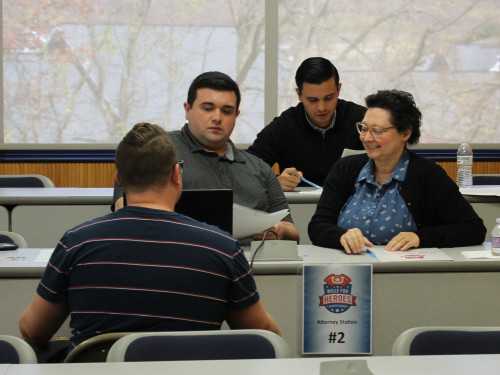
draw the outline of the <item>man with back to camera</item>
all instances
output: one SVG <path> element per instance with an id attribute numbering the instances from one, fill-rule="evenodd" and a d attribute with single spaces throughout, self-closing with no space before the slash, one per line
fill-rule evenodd
<path id="1" fill-rule="evenodd" d="M 23 338 L 30 344 L 45 344 L 70 314 L 73 346 L 96 335 L 108 332 L 218 330 L 225 319 L 233 329 L 252 328 L 269 330 L 279 334 L 279 327 L 263 307 L 248 263 L 239 242 L 216 227 L 203 223 L 172 211 L 182 192 L 182 172 L 174 146 L 166 132 L 157 125 L 142 123 L 134 126 L 119 144 L 116 153 L 117 178 L 127 195 L 128 204 L 125 208 L 82 224 L 66 232 L 59 242 L 52 255 L 33 299 L 21 316 L 20 327 Z"/>
<path id="2" fill-rule="evenodd" d="M 301 181 L 301 177 L 321 186 L 333 163 L 340 158 L 344 149 L 363 150 L 355 124 L 363 119 L 366 108 L 351 102 L 339 99 L 339 95 L 342 85 L 339 80 L 338 71 L 330 61 L 321 57 L 312 57 L 303 61 L 297 70 L 295 78 L 297 86 L 296 90 L 300 103 L 296 106 L 286 110 L 265 127 L 257 136 L 253 144 L 249 147 L 248 152 L 261 158 L 271 166 L 278 162 L 281 172 L 278 178 L 283 191 L 292 191 Z"/>
<path id="3" fill-rule="evenodd" d="M 169 133 L 176 148 L 180 159 L 184 160 L 183 183 L 185 189 L 233 189 L 234 202 L 260 211 L 273 212 L 288 209 L 288 203 L 277 179 L 271 168 L 259 158 L 237 149 L 230 139 L 239 111 L 241 97 L 238 84 L 223 72 L 204 72 L 194 79 L 188 90 L 187 100 L 184 104 L 185 115 L 187 122 L 180 131 L 173 131 Z M 292 220 L 291 215 L 287 216 L 271 229 L 282 239 L 300 241 L 299 232 Z M 113 209 L 118 209 L 123 206 L 122 190 L 115 184 Z M 252 235 L 254 240 L 260 240 L 266 231 Z M 275 237 L 270 235 L 269 239 Z"/>

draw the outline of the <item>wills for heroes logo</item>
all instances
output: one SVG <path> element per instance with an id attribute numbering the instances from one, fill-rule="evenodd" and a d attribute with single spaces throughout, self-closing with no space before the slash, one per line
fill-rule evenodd
<path id="1" fill-rule="evenodd" d="M 324 289 L 324 295 L 319 296 L 320 300 L 319 306 L 324 306 L 329 311 L 333 313 L 342 313 L 348 310 L 352 306 L 356 306 L 355 300 L 357 296 L 353 296 L 351 292 L 352 287 L 351 280 L 347 275 L 343 274 L 338 275 L 332 274 L 324 278 L 325 285 L 323 285 Z"/>

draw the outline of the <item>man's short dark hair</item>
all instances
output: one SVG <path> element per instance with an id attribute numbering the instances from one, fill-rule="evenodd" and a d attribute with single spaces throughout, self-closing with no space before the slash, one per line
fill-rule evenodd
<path id="1" fill-rule="evenodd" d="M 238 110 L 241 100 L 241 96 L 239 88 L 237 83 L 231 78 L 227 75 L 223 73 L 215 71 L 209 71 L 201 74 L 194 79 L 190 86 L 188 90 L 187 102 L 191 108 L 197 96 L 197 90 L 203 88 L 207 88 L 212 89 L 218 91 L 230 91 L 235 93 L 236 97 L 236 110 Z"/>
<path id="2" fill-rule="evenodd" d="M 411 135 L 407 142 L 410 146 L 418 143 L 420 136 L 420 128 L 422 115 L 415 102 L 412 94 L 404 91 L 396 90 L 380 90 L 376 93 L 368 96 L 365 99 L 367 108 L 379 108 L 384 109 L 390 112 L 390 123 L 396 127 L 398 132 L 402 133 L 411 129 L 412 134 Z"/>
<path id="3" fill-rule="evenodd" d="M 312 57 L 303 61 L 296 72 L 295 81 L 298 89 L 301 92 L 304 83 L 315 84 L 320 84 L 328 80 L 333 77 L 338 89 L 340 79 L 339 74 L 336 68 L 329 60 L 322 57 Z"/>
<path id="4" fill-rule="evenodd" d="M 117 170 L 120 184 L 125 192 L 129 192 L 140 193 L 150 188 L 163 187 L 172 176 L 172 172 L 177 161 L 177 154 L 174 146 L 167 132 L 158 125 L 147 123 L 138 123 L 128 132 L 118 146 L 116 152 L 115 159 L 115 163 Z"/>

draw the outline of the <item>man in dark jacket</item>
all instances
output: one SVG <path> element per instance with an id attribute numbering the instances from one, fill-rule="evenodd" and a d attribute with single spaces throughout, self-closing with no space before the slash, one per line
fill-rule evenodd
<path id="1" fill-rule="evenodd" d="M 338 71 L 330 61 L 321 57 L 313 57 L 304 60 L 297 70 L 295 78 L 297 86 L 296 90 L 300 103 L 296 106 L 286 110 L 263 129 L 248 150 L 252 154 L 258 156 L 271 166 L 275 163 L 279 164 L 281 174 L 278 178 L 284 191 L 292 191 L 300 182 L 302 177 L 318 185 L 322 185 L 323 181 L 334 162 L 339 159 L 345 149 L 363 150 L 362 145 L 355 127 L 355 123 L 363 119 L 366 108 L 338 98 L 341 88 Z"/>

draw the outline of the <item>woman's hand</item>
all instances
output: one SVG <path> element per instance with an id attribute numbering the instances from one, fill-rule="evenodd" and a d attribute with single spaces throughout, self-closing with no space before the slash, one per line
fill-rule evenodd
<path id="1" fill-rule="evenodd" d="M 352 228 L 342 235 L 340 239 L 340 242 L 344 249 L 347 254 L 356 253 L 360 253 L 363 248 L 373 246 L 373 244 L 364 236 L 359 228 Z"/>
<path id="2" fill-rule="evenodd" d="M 410 232 L 400 232 L 399 234 L 392 238 L 386 246 L 384 250 L 393 251 L 397 251 L 399 250 L 404 251 L 408 250 L 412 248 L 419 248 L 420 240 L 416 233 Z"/>

